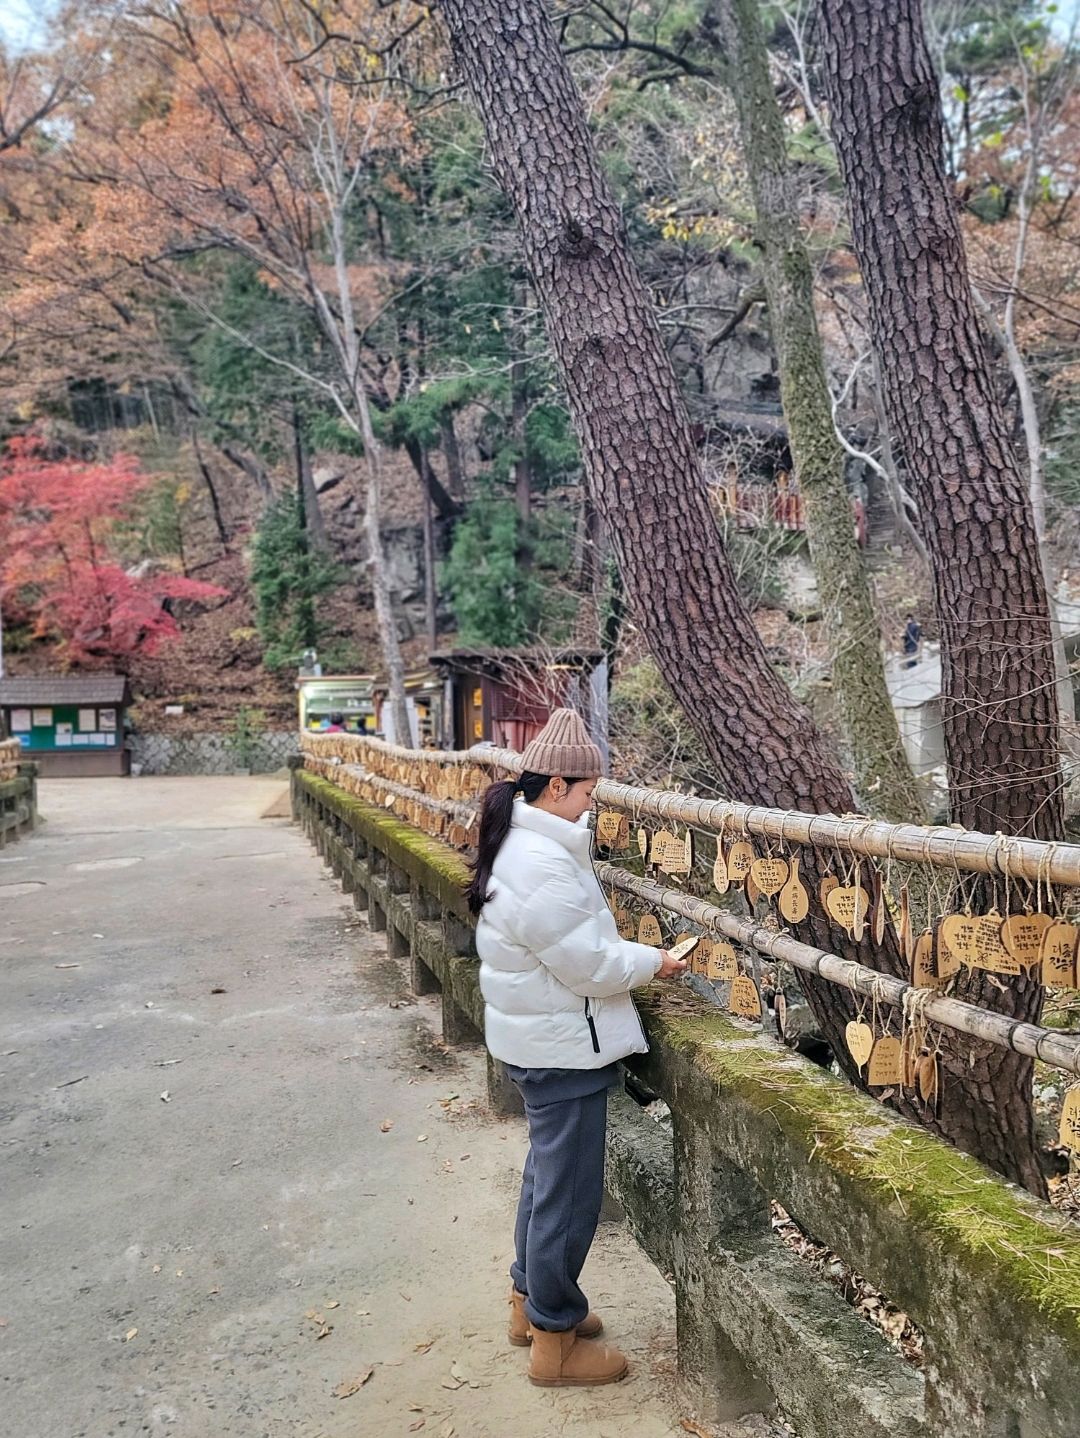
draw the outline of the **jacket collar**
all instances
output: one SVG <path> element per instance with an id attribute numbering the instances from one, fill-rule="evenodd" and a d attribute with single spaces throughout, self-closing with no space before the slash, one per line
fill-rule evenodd
<path id="1" fill-rule="evenodd" d="M 592 836 L 585 817 L 580 823 L 574 823 L 529 804 L 520 796 L 513 804 L 511 823 L 512 827 L 527 829 L 552 839 L 570 852 L 579 861 L 588 862 L 591 854 Z"/>

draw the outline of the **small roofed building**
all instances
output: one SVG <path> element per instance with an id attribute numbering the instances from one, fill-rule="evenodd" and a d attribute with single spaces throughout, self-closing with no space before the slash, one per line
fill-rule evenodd
<path id="1" fill-rule="evenodd" d="M 24 757 L 38 764 L 42 777 L 121 776 L 129 773 L 129 753 L 125 746 L 125 713 L 132 699 L 126 677 L 110 673 L 72 673 L 0 677 L 0 716 L 7 734 L 21 743 Z"/>
<path id="2" fill-rule="evenodd" d="M 941 699 L 941 682 L 942 674 L 940 654 L 934 646 L 926 646 L 913 663 L 899 656 L 886 661 L 886 681 L 906 755 L 913 771 L 918 776 L 923 776 L 946 765 Z"/>
<path id="3" fill-rule="evenodd" d="M 450 748 L 465 749 L 484 742 L 519 751 L 541 730 L 554 709 L 569 706 L 581 714 L 601 752 L 607 755 L 607 662 L 601 652 L 574 648 L 538 649 L 460 648 L 431 655 L 432 667 L 450 681 L 447 742 Z"/>

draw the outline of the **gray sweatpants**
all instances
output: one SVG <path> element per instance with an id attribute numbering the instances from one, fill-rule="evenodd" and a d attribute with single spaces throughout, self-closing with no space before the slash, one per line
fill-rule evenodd
<path id="1" fill-rule="evenodd" d="M 525 1312 L 530 1322 L 541 1329 L 560 1332 L 577 1326 L 588 1314 L 589 1305 L 577 1282 L 594 1237 L 602 1204 L 608 1084 L 582 1096 L 544 1100 L 565 1090 L 565 1084 L 522 1082 L 518 1075 L 538 1073 L 507 1068 L 524 1098 L 531 1146 L 525 1164 L 515 1230 L 516 1259 L 510 1270 L 515 1289 L 526 1295 Z"/>

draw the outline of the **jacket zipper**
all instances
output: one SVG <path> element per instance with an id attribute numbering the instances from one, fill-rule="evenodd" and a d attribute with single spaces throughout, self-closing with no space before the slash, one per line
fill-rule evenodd
<path id="1" fill-rule="evenodd" d="M 591 1012 L 590 1001 L 586 997 L 584 1007 L 585 1016 L 589 1027 L 593 1049 L 596 1054 L 600 1054 L 601 1050 L 596 1030 L 594 1019 Z"/>

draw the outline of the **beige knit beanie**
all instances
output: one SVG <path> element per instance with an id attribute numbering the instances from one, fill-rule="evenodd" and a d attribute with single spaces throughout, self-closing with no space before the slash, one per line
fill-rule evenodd
<path id="1" fill-rule="evenodd" d="M 572 710 L 563 708 L 554 711 L 543 729 L 526 747 L 522 756 L 521 771 L 552 777 L 580 779 L 601 777 L 603 770 L 603 761 L 599 748 L 592 742 L 580 716 Z"/>

